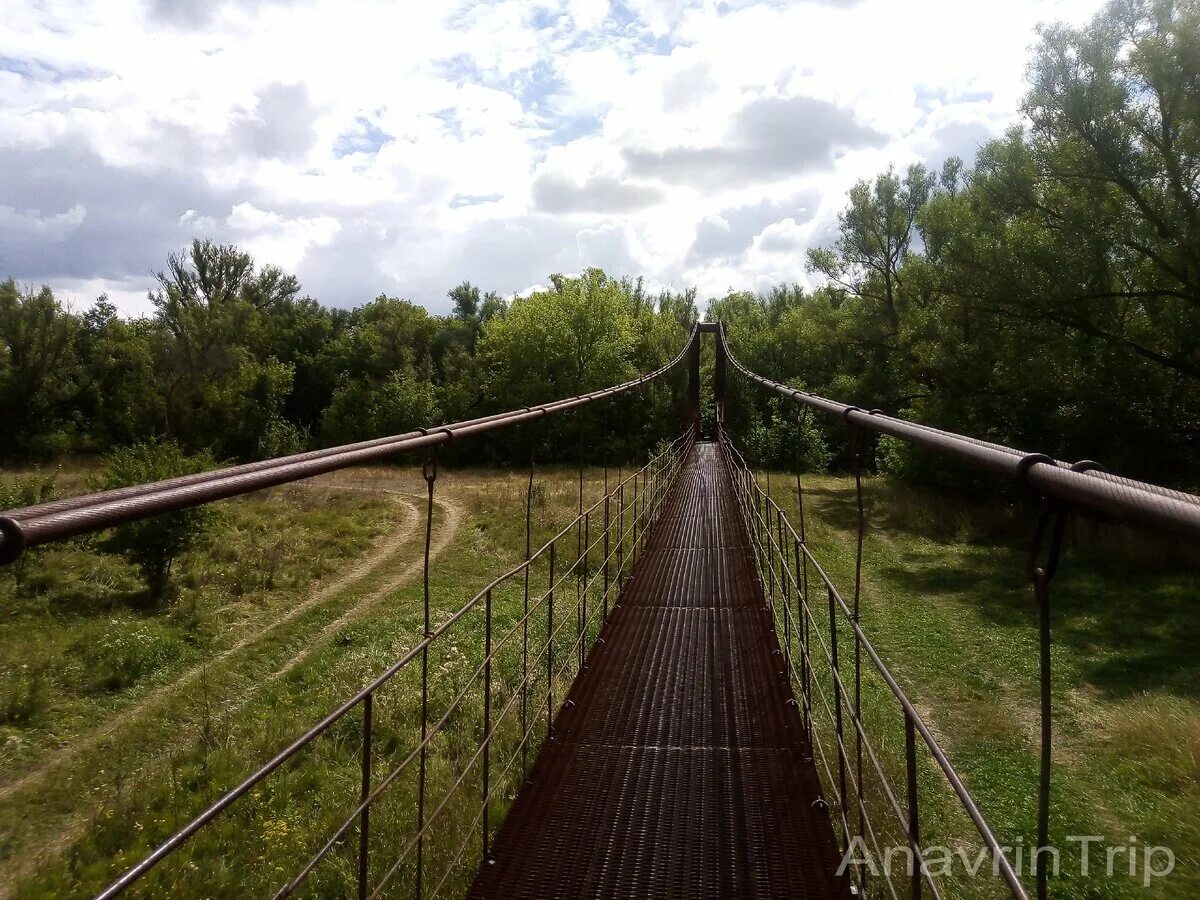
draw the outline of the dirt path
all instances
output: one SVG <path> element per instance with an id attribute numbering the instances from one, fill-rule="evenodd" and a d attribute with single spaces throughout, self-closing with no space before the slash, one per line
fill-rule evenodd
<path id="1" fill-rule="evenodd" d="M 252 688 L 240 697 L 223 702 L 222 720 L 227 720 L 241 710 L 265 687 L 284 677 L 310 658 L 323 647 L 345 626 L 361 619 L 396 591 L 417 578 L 423 571 L 423 557 L 418 551 L 415 559 L 404 568 L 381 585 L 365 594 L 358 602 L 309 638 L 304 648 L 276 670 L 257 681 Z M 430 548 L 430 565 L 439 558 L 456 536 L 462 523 L 463 511 L 457 504 L 443 497 L 436 500 L 435 505 L 443 514 L 434 518 L 434 532 Z M 178 751 L 195 736 L 190 733 L 163 748 L 165 752 Z M 349 486 L 338 485 L 343 489 Z"/>
<path id="2" fill-rule="evenodd" d="M 281 626 L 374 573 L 415 538 L 425 516 L 410 494 L 372 484 L 329 482 L 320 487 L 388 494 L 403 512 L 403 523 L 375 545 L 369 553 L 338 574 L 337 578 L 266 627 L 242 639 L 110 719 L 17 780 L 0 789 L 0 799 L 37 783 L 136 719 L 154 711 L 177 692 L 196 682 L 207 667 L 224 661 L 254 645 Z M 257 682 L 249 692 L 228 704 L 223 718 L 228 718 L 244 708 L 262 688 L 280 679 L 310 658 L 343 627 L 364 617 L 390 595 L 422 574 L 423 558 L 418 545 L 410 562 L 401 570 L 370 591 L 309 639 L 304 648 L 278 669 Z M 23 856 L 0 875 L 0 900 L 6 899 L 23 879 L 33 874 L 44 859 L 67 850 L 86 828 L 90 820 L 87 816 L 72 816 L 59 823 L 56 833 L 42 836 L 37 853 Z M 465 515 L 461 506 L 443 495 L 434 502 L 441 515 L 435 515 L 430 552 L 431 563 L 443 554 L 457 535 Z M 176 751 L 195 738 L 190 732 L 160 748 L 156 756 Z"/>
<path id="3" fill-rule="evenodd" d="M 158 707 L 178 691 L 195 683 L 206 668 L 224 662 L 261 641 L 282 626 L 321 604 L 371 573 L 404 545 L 415 533 L 418 517 L 417 506 L 397 491 L 385 489 L 374 489 L 380 493 L 386 493 L 402 511 L 403 520 L 400 526 L 380 539 L 368 553 L 339 574 L 335 580 L 323 586 L 311 596 L 262 628 L 255 629 L 216 655 L 187 670 L 174 680 L 156 688 L 141 699 L 111 716 L 92 730 L 72 739 L 70 744 L 50 754 L 37 765 L 16 779 L 0 787 L 0 801 L 43 779 L 62 766 L 94 747 L 114 732 Z M 342 489 L 365 490 L 359 487 L 347 485 L 333 485 Z"/>
<path id="4" fill-rule="evenodd" d="M 423 558 L 419 557 L 402 571 L 363 598 L 359 603 L 328 624 L 310 641 L 309 645 L 279 669 L 264 679 L 256 689 L 285 676 L 310 657 L 343 627 L 360 619 L 389 595 L 421 574 L 423 570 Z M 444 514 L 440 520 L 435 516 L 434 534 L 430 548 L 430 564 L 441 556 L 458 533 L 464 515 L 462 507 L 444 497 L 435 501 L 435 506 L 440 507 Z M 236 708 L 244 704 L 244 699 Z"/>

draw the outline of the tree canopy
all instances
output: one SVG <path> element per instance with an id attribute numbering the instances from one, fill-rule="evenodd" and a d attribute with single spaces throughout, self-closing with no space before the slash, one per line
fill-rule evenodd
<path id="1" fill-rule="evenodd" d="M 155 311 L 148 319 L 124 320 L 104 297 L 81 316 L 67 309 L 48 288 L 24 291 L 10 279 L 0 284 L 0 410 L 12 426 L 3 453 L 14 459 L 41 458 L 68 451 L 97 452 L 156 438 L 176 443 L 187 453 L 210 452 L 220 460 L 248 460 L 397 433 L 595 389 L 661 365 L 680 351 L 696 315 L 694 294 L 647 296 L 640 282 L 620 281 L 592 269 L 578 277 L 552 276 L 550 288 L 508 302 L 465 281 L 450 291 L 452 312 L 441 317 L 410 301 L 382 295 L 352 310 L 330 309 L 303 295 L 295 277 L 256 262 L 237 247 L 196 240 L 186 252 L 170 256 L 151 296 Z M 608 444 L 614 459 L 639 454 L 655 441 L 663 415 L 683 415 L 666 396 L 655 395 L 647 424 Z M 497 444 L 498 459 L 510 451 Z"/>
<path id="2" fill-rule="evenodd" d="M 923 422 L 1069 459 L 1096 458 L 1121 471 L 1196 485 L 1200 433 L 1200 3 L 1116 0 L 1085 27 L 1047 26 L 1032 56 L 1025 122 L 980 148 L 972 167 L 950 158 L 936 179 L 921 165 L 855 184 L 832 245 L 809 252 L 808 269 L 822 284 L 812 293 L 732 294 L 709 305 L 709 316 L 727 319 L 736 352 L 762 373 L 865 407 L 879 407 Z M 748 398 L 754 416 L 771 420 L 765 401 Z M 891 447 L 884 462 L 902 468 L 909 463 Z"/>

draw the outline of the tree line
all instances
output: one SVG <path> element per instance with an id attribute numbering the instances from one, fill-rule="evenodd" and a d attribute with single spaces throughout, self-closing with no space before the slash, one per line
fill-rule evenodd
<path id="1" fill-rule="evenodd" d="M 694 294 L 649 294 L 640 281 L 616 280 L 595 269 L 573 278 L 554 275 L 550 288 L 507 302 L 466 282 L 449 291 L 453 313 L 440 317 L 407 300 L 383 296 L 352 310 L 329 308 L 302 294 L 296 278 L 272 266 L 256 267 L 250 255 L 236 247 L 195 240 L 188 251 L 170 257 L 151 295 L 153 316 L 125 320 L 104 296 L 82 314 L 67 309 L 47 287 L 24 291 L 12 280 L 0 284 L 0 415 L 7 424 L 4 454 L 17 459 L 46 459 L 65 453 L 100 452 L 153 438 L 175 443 L 190 453 L 209 451 L 219 460 L 250 460 L 409 431 L 417 427 L 474 417 L 599 388 L 662 365 L 679 352 L 696 317 Z M 669 391 L 657 390 L 644 397 L 651 410 L 644 428 L 620 429 L 605 445 L 615 462 L 643 452 L 665 417 L 684 415 Z M 518 452 L 512 441 L 471 451 L 481 461 L 500 461 Z M 547 427 L 543 443 L 556 448 L 554 429 Z"/>
<path id="2" fill-rule="evenodd" d="M 449 291 L 453 313 L 440 317 L 409 301 L 383 296 L 353 310 L 331 309 L 303 295 L 295 278 L 272 266 L 257 267 L 250 255 L 235 247 L 196 239 L 188 251 L 170 257 L 151 295 L 154 315 L 125 320 L 104 296 L 82 314 L 66 308 L 48 288 L 22 290 L 12 279 L 0 284 L 0 419 L 6 424 L 2 453 L 12 461 L 40 461 L 75 452 L 104 454 L 88 484 L 97 490 L 148 482 L 237 462 L 412 431 L 421 427 L 482 416 L 599 389 L 663 366 L 681 351 L 696 319 L 695 293 L 647 293 L 642 281 L 616 280 L 593 268 L 576 277 L 552 276 L 550 288 L 507 302 L 466 282 Z M 443 459 L 463 465 L 562 461 L 627 464 L 685 426 L 685 372 L 680 367 L 666 384 L 654 383 L 601 406 L 442 448 Z M 116 527 L 94 544 L 98 550 L 123 556 L 139 569 L 151 605 L 171 597 L 170 578 L 175 561 L 208 538 L 221 513 L 203 505 Z M 42 502 L 58 495 L 53 473 L 0 478 L 0 510 Z M 11 570 L 17 591 L 24 590 L 22 574 L 34 554 L 28 554 Z"/>

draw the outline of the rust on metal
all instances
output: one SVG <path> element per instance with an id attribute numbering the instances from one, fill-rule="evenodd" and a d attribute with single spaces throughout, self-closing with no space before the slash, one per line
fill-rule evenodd
<path id="1" fill-rule="evenodd" d="M 473 897 L 560 896 L 726 896 L 849 897 L 849 884 L 835 875 L 839 857 L 800 716 L 784 671 L 769 612 L 749 556 L 749 540 L 718 445 L 696 444 L 587 662 L 554 723 L 554 739 L 545 744 L 493 844 L 471 891 Z"/>

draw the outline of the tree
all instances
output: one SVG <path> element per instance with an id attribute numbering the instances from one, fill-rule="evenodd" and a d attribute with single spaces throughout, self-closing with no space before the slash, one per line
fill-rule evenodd
<path id="1" fill-rule="evenodd" d="M 82 374 L 75 348 L 80 321 L 63 308 L 49 288 L 20 290 L 12 279 L 0 283 L 0 419 L 4 422 L 7 436 L 3 453 L 42 456 L 67 450 L 70 442 L 72 404 L 78 395 Z"/>
<path id="2" fill-rule="evenodd" d="M 1084 29 L 1056 25 L 1045 28 L 1030 67 L 1031 90 L 1024 106 L 1030 122 L 1028 137 L 1020 146 L 1013 141 L 989 155 L 988 189 L 1013 220 L 1037 225 L 1042 234 L 1029 236 L 1039 252 L 1032 258 L 1039 271 L 1054 275 L 1055 289 L 1038 291 L 1029 304 L 1033 314 L 1060 327 L 1068 327 L 1190 377 L 1200 377 L 1200 348 L 1193 336 L 1200 325 L 1200 6 L 1194 2 L 1115 0 Z"/>
<path id="3" fill-rule="evenodd" d="M 494 374 L 494 389 L 497 395 L 508 398 L 510 406 L 580 393 L 620 381 L 631 373 L 632 314 L 620 285 L 595 268 L 576 278 L 552 275 L 553 288 L 515 301 L 503 318 L 492 323 L 484 339 Z"/>
<path id="4" fill-rule="evenodd" d="M 170 254 L 167 271 L 156 274 L 159 290 L 151 295 L 161 333 L 156 366 L 163 376 L 165 434 L 193 449 L 210 447 L 223 456 L 253 459 L 265 444 L 275 445 L 285 404 L 291 391 L 295 367 L 265 353 L 273 332 L 267 325 L 273 316 L 292 310 L 299 287 L 294 278 L 269 265 L 258 272 L 250 255 L 233 246 L 194 239 L 188 254 Z"/>
<path id="5" fill-rule="evenodd" d="M 1111 299 L 1130 296 L 1160 302 L 1180 301 L 1200 309 L 1200 5 L 1192 0 L 1114 0 L 1085 28 L 1055 25 L 1044 28 L 1029 72 L 1033 86 L 1024 105 L 1030 121 L 1030 146 L 1037 168 L 1054 182 L 1068 188 L 1045 197 L 1044 212 L 1055 222 L 1102 242 L 1116 252 L 1115 264 L 1124 271 L 1120 284 L 1112 286 Z"/>
<path id="6" fill-rule="evenodd" d="M 929 198 L 936 180 L 921 164 L 910 166 L 902 181 L 891 169 L 876 178 L 873 184 L 862 179 L 850 191 L 848 208 L 839 215 L 840 235 L 833 247 L 809 250 L 808 270 L 825 276 L 835 285 L 864 301 L 864 313 L 883 316 L 887 336 L 894 336 L 899 328 L 901 312 L 898 297 L 901 279 L 900 269 L 909 256 L 917 215 Z"/>
<path id="7" fill-rule="evenodd" d="M 212 505 L 202 505 L 160 514 L 154 517 L 117 526 L 100 545 L 102 550 L 123 556 L 136 565 L 146 585 L 151 602 L 158 603 L 166 596 L 173 564 L 182 555 L 202 542 L 216 522 L 217 514 Z M 98 490 L 117 488 L 203 471 L 216 465 L 209 454 L 186 456 L 176 444 L 152 440 L 111 451 L 104 459 L 100 473 L 93 479 L 92 486 Z"/>
<path id="8" fill-rule="evenodd" d="M 452 317 L 460 324 L 468 352 L 474 356 L 477 341 L 483 325 L 482 314 L 483 310 L 479 288 L 465 281 L 447 293 L 453 303 Z"/>
<path id="9" fill-rule="evenodd" d="M 429 380 L 419 377 L 411 368 L 393 372 L 381 382 L 364 379 L 346 381 L 336 390 L 322 421 L 322 433 L 326 442 L 331 444 L 351 442 L 404 433 L 438 423 L 441 414 L 436 389 Z"/>
<path id="10" fill-rule="evenodd" d="M 154 323 L 146 319 L 126 320 L 118 316 L 115 306 L 102 294 L 82 318 L 75 346 L 83 368 L 83 382 L 78 403 L 81 425 L 87 432 L 80 437 L 89 449 L 105 449 L 114 445 L 134 443 L 154 433 L 163 416 L 162 401 L 155 370 L 154 345 L 156 339 Z"/>
<path id="11" fill-rule="evenodd" d="M 489 291 L 484 296 L 480 311 L 481 324 L 485 326 L 493 319 L 504 315 L 507 310 L 507 306 L 502 298 L 494 292 Z"/>

